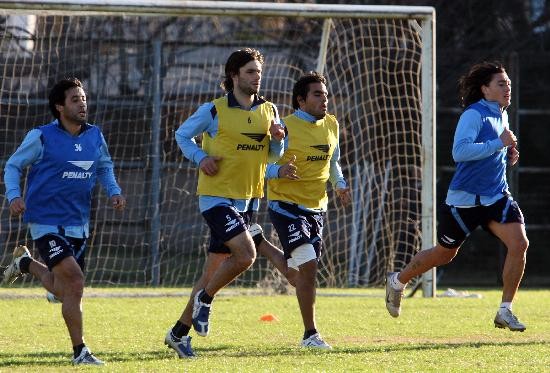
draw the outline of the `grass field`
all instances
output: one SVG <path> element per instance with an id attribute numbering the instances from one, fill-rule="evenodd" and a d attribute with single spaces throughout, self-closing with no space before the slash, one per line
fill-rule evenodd
<path id="1" fill-rule="evenodd" d="M 317 301 L 317 318 L 319 330 L 334 349 L 328 352 L 305 350 L 298 346 L 303 331 L 296 299 L 291 295 L 259 295 L 251 291 L 230 288 L 216 298 L 212 316 L 211 334 L 206 339 L 193 334 L 193 346 L 199 358 L 192 360 L 176 358 L 174 352 L 163 345 L 164 335 L 178 317 L 187 298 L 188 289 L 108 289 L 86 288 L 84 304 L 86 342 L 96 355 L 108 364 L 101 371 L 124 372 L 363 372 L 465 371 L 550 372 L 550 290 L 521 290 L 513 308 L 527 326 L 527 331 L 520 333 L 494 328 L 492 320 L 500 300 L 500 290 L 468 290 L 482 295 L 482 299 L 468 298 L 448 298 L 426 299 L 419 296 L 404 300 L 402 317 L 393 320 L 386 312 L 382 289 L 321 289 Z M 43 290 L 35 288 L 0 288 L 0 372 L 66 371 L 98 369 L 94 367 L 73 368 L 70 364 L 71 346 L 60 312 L 60 305 L 46 303 Z M 263 322 L 258 319 L 267 312 L 276 315 L 280 321 Z"/>

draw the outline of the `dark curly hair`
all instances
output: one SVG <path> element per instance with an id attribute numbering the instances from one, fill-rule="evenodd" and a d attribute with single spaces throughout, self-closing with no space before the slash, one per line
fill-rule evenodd
<path id="1" fill-rule="evenodd" d="M 316 72 L 312 71 L 305 74 L 298 79 L 295 84 L 293 89 L 292 104 L 294 109 L 299 109 L 298 96 L 299 96 L 305 99 L 309 90 L 309 85 L 312 83 L 319 83 L 328 84 L 326 79 L 323 74 Z"/>
<path id="2" fill-rule="evenodd" d="M 250 48 L 244 48 L 244 49 L 233 52 L 229 57 L 225 65 L 225 77 L 220 86 L 227 92 L 234 90 L 232 77 L 235 75 L 238 75 L 240 68 L 246 64 L 251 61 L 256 60 L 263 65 L 264 61 L 264 57 L 258 50 Z"/>
<path id="3" fill-rule="evenodd" d="M 489 62 L 484 61 L 476 64 L 471 67 L 467 74 L 463 75 L 458 82 L 461 100 L 461 105 L 465 108 L 485 97 L 481 91 L 481 87 L 490 83 L 494 74 L 505 73 L 505 69 L 499 61 Z"/>
<path id="4" fill-rule="evenodd" d="M 49 107 L 52 114 L 56 119 L 60 119 L 60 114 L 55 105 L 63 105 L 66 97 L 65 94 L 66 91 L 72 88 L 77 87 L 83 88 L 82 83 L 77 78 L 73 77 L 69 77 L 61 80 L 56 83 L 50 92 L 49 97 Z"/>

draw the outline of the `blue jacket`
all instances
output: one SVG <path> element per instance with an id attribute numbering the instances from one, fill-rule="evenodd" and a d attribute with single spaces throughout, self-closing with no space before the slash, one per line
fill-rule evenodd
<path id="1" fill-rule="evenodd" d="M 480 119 L 472 123 L 466 123 L 466 126 L 472 127 L 475 138 L 471 138 L 458 136 L 459 128 L 455 137 L 455 143 L 453 147 L 453 156 L 458 165 L 450 185 L 449 189 L 466 192 L 478 196 L 490 197 L 501 196 L 509 190 L 506 178 L 507 147 L 503 146 L 499 136 L 508 125 L 506 113 L 500 113 L 500 108 L 496 107 L 494 103 L 482 100 L 467 107 L 463 116 L 470 111 L 471 117 Z M 475 111 L 477 115 L 472 116 L 471 111 Z"/>
<path id="2" fill-rule="evenodd" d="M 21 197 L 20 178 L 25 167 L 31 165 L 27 181 L 28 190 L 25 196 L 26 208 L 24 220 L 30 223 L 32 236 L 36 239 L 56 226 L 69 227 L 69 236 L 80 237 L 87 237 L 92 192 L 98 178 L 109 196 L 120 194 L 121 190 L 114 177 L 113 166 L 105 141 L 98 127 L 86 123 L 81 133 L 73 137 L 57 120 L 29 131 L 23 142 L 6 163 L 5 172 L 6 195 L 10 203 L 14 198 Z"/>

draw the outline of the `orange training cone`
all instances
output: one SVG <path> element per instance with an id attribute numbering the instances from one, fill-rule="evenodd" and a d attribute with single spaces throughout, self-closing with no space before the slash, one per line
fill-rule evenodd
<path id="1" fill-rule="evenodd" d="M 275 315 L 271 314 L 267 313 L 269 314 L 265 314 L 260 317 L 260 320 L 263 321 L 267 322 L 278 321 L 278 319 Z"/>

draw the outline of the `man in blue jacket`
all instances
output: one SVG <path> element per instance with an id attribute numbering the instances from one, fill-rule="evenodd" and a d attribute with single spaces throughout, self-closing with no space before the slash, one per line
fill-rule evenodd
<path id="1" fill-rule="evenodd" d="M 519 156 L 516 137 L 509 127 L 506 109 L 511 104 L 511 82 L 503 66 L 495 61 L 476 64 L 459 81 L 462 103 L 465 109 L 459 120 L 455 134 L 452 153 L 457 166 L 444 203 L 440 207 L 438 213 L 438 243 L 434 248 L 418 252 L 401 272 L 388 273 L 386 288 L 386 307 L 391 316 L 398 317 L 402 308 L 400 304 L 405 285 L 413 278 L 436 266 L 446 264 L 454 258 L 462 244 L 473 230 L 480 226 L 500 239 L 508 249 L 503 271 L 503 287 L 502 300 L 494 320 L 495 327 L 523 332 L 527 327 L 512 313 L 512 304 L 524 272 L 528 245 L 523 215 L 518 204 L 510 194 L 506 178 L 506 168 L 517 163 Z"/>
<path id="2" fill-rule="evenodd" d="M 46 289 L 62 302 L 62 314 L 68 329 L 74 351 L 73 364 L 103 365 L 102 361 L 96 358 L 85 345 L 83 337 L 83 327 L 81 303 L 84 285 L 84 257 L 89 230 L 89 220 L 93 188 L 98 180 L 109 195 L 112 206 L 117 210 L 123 210 L 126 203 L 114 176 L 113 165 L 105 140 L 99 128 L 86 122 L 88 114 L 86 96 L 81 82 L 74 77 L 58 81 L 49 94 L 49 107 L 56 120 L 31 130 L 6 164 L 4 172 L 7 197 L 11 215 L 16 216 L 23 214 L 24 221 L 29 224 L 30 233 L 45 265 L 33 259 L 25 246 L 16 247 L 13 254 L 13 261 L 4 271 L 3 284 L 9 284 L 25 274 L 29 273 L 39 280 Z M 20 185 L 21 176 L 27 166 L 31 166 L 27 178 L 27 192 L 23 200 Z"/>

